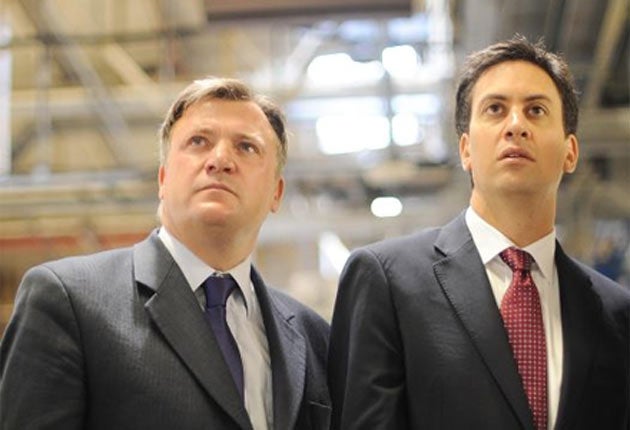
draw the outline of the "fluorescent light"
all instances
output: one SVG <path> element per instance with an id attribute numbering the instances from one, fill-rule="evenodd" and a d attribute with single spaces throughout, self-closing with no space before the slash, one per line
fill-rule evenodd
<path id="1" fill-rule="evenodd" d="M 381 149 L 387 147 L 390 141 L 389 126 L 389 122 L 386 117 L 374 115 L 340 115 L 338 116 L 332 116 L 320 117 L 316 123 L 316 131 L 318 138 L 318 144 L 323 153 L 328 154 L 339 154 Z"/>
<path id="2" fill-rule="evenodd" d="M 312 60 L 307 69 L 307 75 L 310 81 L 318 85 L 358 85 L 377 82 L 384 76 L 384 70 L 382 65 L 379 61 L 361 62 L 356 62 L 347 53 L 334 53 L 316 57 Z"/>
<path id="3" fill-rule="evenodd" d="M 394 77 L 408 77 L 412 76 L 417 72 L 418 64 L 418 57 L 414 48 L 409 45 L 401 45 L 399 46 L 388 47 L 382 50 L 382 62 L 385 69 Z"/>
<path id="4" fill-rule="evenodd" d="M 373 200 L 370 207 L 373 215 L 380 218 L 391 217 L 395 217 L 400 215 L 402 211 L 403 207 L 402 203 L 397 197 L 387 196 L 385 197 L 378 197 Z"/>
<path id="5" fill-rule="evenodd" d="M 392 119 L 392 129 L 393 139 L 395 143 L 401 146 L 407 146 L 419 143 L 421 135 L 419 123 L 417 117 L 412 113 L 404 112 L 395 115 Z"/>

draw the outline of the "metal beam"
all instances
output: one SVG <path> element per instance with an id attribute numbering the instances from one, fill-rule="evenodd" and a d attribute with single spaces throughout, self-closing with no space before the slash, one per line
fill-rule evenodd
<path id="1" fill-rule="evenodd" d="M 269 0 L 265 1 L 255 0 L 223 1 L 205 0 L 206 11 L 209 20 L 218 19 L 238 19 L 270 17 L 321 15 L 336 15 L 350 13 L 355 15 L 359 13 L 378 13 L 411 14 L 420 2 L 409 0 L 303 0 L 297 2 L 293 0 Z"/>
<path id="2" fill-rule="evenodd" d="M 129 85 L 144 86 L 148 88 L 155 84 L 154 82 L 139 65 L 119 44 L 110 43 L 105 45 L 102 51 L 103 58 L 107 61 L 108 65 L 116 72 L 123 82 Z"/>
<path id="3" fill-rule="evenodd" d="M 12 166 L 11 143 L 11 112 L 10 105 L 12 86 L 11 74 L 12 62 L 12 54 L 10 50 L 1 48 L 11 39 L 12 30 L 6 17 L 4 9 L 0 7 L 0 177 L 10 174 Z"/>
<path id="4" fill-rule="evenodd" d="M 624 25 L 628 20 L 629 4 L 628 0 L 609 0 L 608 4 L 597 42 L 593 65 L 587 85 L 583 102 L 583 106 L 587 108 L 594 108 L 599 104 L 604 84 L 610 73 L 611 62 L 615 48 L 618 46 L 621 37 L 624 31 Z"/>
<path id="5" fill-rule="evenodd" d="M 115 158 L 119 164 L 125 165 L 131 162 L 131 154 L 126 144 L 129 140 L 128 129 L 124 119 L 111 99 L 106 88 L 88 56 L 80 46 L 71 40 L 67 39 L 63 31 L 64 24 L 58 10 L 47 0 L 23 0 L 23 6 L 40 32 L 48 34 L 60 42 L 58 60 L 76 75 L 81 83 L 90 93 L 93 102 L 92 106 L 101 120 L 105 128 L 108 143 Z"/>

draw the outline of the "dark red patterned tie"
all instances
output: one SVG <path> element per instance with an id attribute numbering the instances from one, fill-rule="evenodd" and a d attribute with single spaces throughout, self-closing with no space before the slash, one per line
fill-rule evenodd
<path id="1" fill-rule="evenodd" d="M 509 340 L 529 403 L 537 430 L 547 429 L 547 362 L 545 336 L 539 295 L 531 275 L 530 269 L 532 258 L 530 253 L 511 247 L 500 253 L 500 257 L 511 269 L 513 273 L 512 281 L 501 303 L 501 314 L 508 334 Z"/>

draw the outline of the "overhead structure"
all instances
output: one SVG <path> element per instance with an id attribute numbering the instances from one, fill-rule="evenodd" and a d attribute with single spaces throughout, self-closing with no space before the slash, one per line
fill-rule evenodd
<path id="1" fill-rule="evenodd" d="M 548 46 L 566 54 L 583 95 L 579 134 L 582 152 L 581 173 L 590 180 L 572 179 L 565 184 L 573 200 L 563 201 L 558 218 L 569 226 L 583 219 L 583 211 L 602 219 L 628 218 L 630 150 L 629 15 L 627 0 L 533 1 L 475 0 L 303 0 L 235 1 L 171 0 L 4 0 L 0 5 L 0 244 L 3 254 L 0 270 L 18 260 L 23 266 L 56 255 L 99 249 L 141 237 L 156 224 L 156 130 L 170 101 L 191 79 L 208 75 L 239 76 L 280 101 L 288 111 L 292 138 L 287 174 L 288 188 L 283 210 L 265 225 L 261 240 L 270 244 L 291 240 L 315 241 L 323 231 L 336 231 L 345 241 L 356 244 L 440 222 L 465 206 L 469 181 L 459 168 L 452 122 L 452 94 L 458 66 L 466 53 L 518 32 L 532 38 L 544 37 Z M 396 219 L 375 219 L 368 208 L 374 198 L 391 195 L 400 196 L 404 209 Z M 333 69 L 331 82 L 316 78 L 319 64 L 346 64 Z M 393 72 L 383 52 L 395 48 L 396 58 L 403 72 Z M 585 195 L 590 196 L 590 210 L 579 205 Z M 324 139 L 337 137 L 327 148 Z M 346 151 L 346 144 L 355 145 L 354 152 Z"/>

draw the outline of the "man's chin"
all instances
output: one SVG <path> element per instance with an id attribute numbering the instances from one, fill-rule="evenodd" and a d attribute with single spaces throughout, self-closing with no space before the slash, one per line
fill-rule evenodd
<path id="1" fill-rule="evenodd" d="M 211 225 L 215 224 L 220 225 L 224 225 L 230 222 L 234 217 L 235 213 L 221 205 L 206 205 L 202 207 L 198 214 L 200 221 L 206 224 Z"/>

